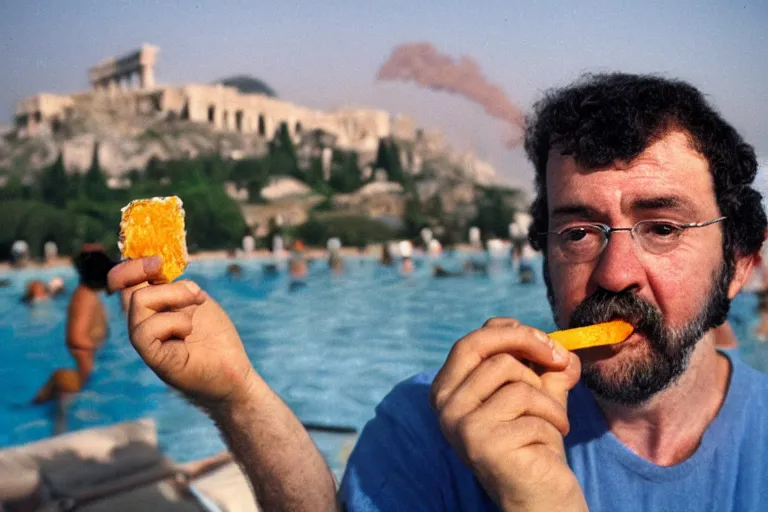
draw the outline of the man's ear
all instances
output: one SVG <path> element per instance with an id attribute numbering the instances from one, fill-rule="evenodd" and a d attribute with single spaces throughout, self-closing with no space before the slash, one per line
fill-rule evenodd
<path id="1" fill-rule="evenodd" d="M 735 264 L 734 274 L 729 285 L 728 292 L 729 299 L 732 299 L 740 292 L 751 276 L 755 266 L 761 265 L 760 253 L 755 253 L 742 256 L 737 256 Z"/>

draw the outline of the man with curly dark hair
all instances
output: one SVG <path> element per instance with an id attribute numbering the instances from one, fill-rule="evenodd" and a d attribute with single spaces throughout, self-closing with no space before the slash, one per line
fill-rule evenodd
<path id="1" fill-rule="evenodd" d="M 377 406 L 375 418 L 366 425 L 349 460 L 339 495 L 341 505 L 351 511 L 500 510 L 531 511 L 764 510 L 768 477 L 768 378 L 714 346 L 732 300 L 748 279 L 759 252 L 767 222 L 760 195 L 751 186 L 757 169 L 754 152 L 691 84 L 655 76 L 606 74 L 587 76 L 568 87 L 550 92 L 536 105 L 528 124 L 525 147 L 537 173 L 530 242 L 544 253 L 544 275 L 556 323 L 562 329 L 618 319 L 631 323 L 635 330 L 622 343 L 570 353 L 541 331 L 510 318 L 495 318 L 457 342 L 439 372 L 425 372 L 400 384 Z M 163 378 L 206 409 L 217 422 L 267 510 L 326 510 L 335 506 L 333 482 L 321 456 L 292 413 L 253 369 L 236 331 L 224 311 L 192 282 L 144 286 L 128 297 L 130 339 L 146 362 Z M 159 261 L 143 260 L 122 263 L 110 273 L 110 290 L 129 289 L 158 277 Z"/>
<path id="2" fill-rule="evenodd" d="M 536 198 L 532 206 L 531 244 L 544 253 L 544 276 L 556 323 L 561 329 L 623 318 L 635 327 L 633 334 L 621 344 L 569 353 L 542 333 L 513 319 L 495 318 L 457 342 L 438 374 L 425 373 L 402 383 L 381 403 L 351 456 L 341 491 L 351 510 L 735 510 L 763 510 L 768 463 L 760 454 L 768 442 L 768 378 L 715 348 L 717 329 L 724 324 L 731 300 L 746 282 L 761 246 L 767 221 L 759 193 L 751 187 L 757 168 L 754 151 L 691 84 L 659 77 L 616 73 L 585 76 L 570 87 L 549 92 L 537 103 L 527 125 L 525 148 L 536 172 Z"/>

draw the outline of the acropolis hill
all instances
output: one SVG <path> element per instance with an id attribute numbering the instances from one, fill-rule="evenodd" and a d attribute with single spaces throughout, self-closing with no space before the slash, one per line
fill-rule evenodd
<path id="1" fill-rule="evenodd" d="M 154 68 L 159 52 L 157 47 L 145 44 L 135 51 L 99 62 L 88 71 L 91 90 L 66 95 L 41 93 L 19 101 L 16 107 L 14 129 L 0 140 L 0 168 L 22 171 L 39 169 L 53 161 L 60 152 L 68 171 L 85 170 L 89 166 L 94 145 L 99 143 L 99 158 L 103 169 L 114 177 L 132 169 L 143 168 L 152 157 L 163 159 L 190 157 L 214 152 L 231 159 L 263 154 L 266 144 L 283 123 L 299 149 L 305 135 L 323 133 L 333 141 L 333 147 L 358 153 L 361 166 L 368 165 L 374 160 L 380 139 L 391 138 L 398 141 L 403 149 L 402 159 L 410 171 L 418 173 L 422 164 L 428 159 L 442 159 L 462 168 L 473 181 L 490 182 L 495 175 L 493 168 L 469 152 L 457 153 L 450 150 L 439 131 L 418 129 L 410 118 L 371 108 L 345 109 L 327 112 L 304 107 L 263 94 L 245 93 L 236 88 L 218 84 L 161 85 L 156 82 Z"/>

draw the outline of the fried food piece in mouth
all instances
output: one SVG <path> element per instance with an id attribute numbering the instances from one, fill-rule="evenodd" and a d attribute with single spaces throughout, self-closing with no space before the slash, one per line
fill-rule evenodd
<path id="1" fill-rule="evenodd" d="M 569 329 L 556 331 L 548 334 L 550 338 L 558 342 L 570 351 L 587 348 L 619 343 L 625 340 L 631 335 L 635 327 L 631 324 L 622 320 L 611 321 L 578 328 Z"/>
<path id="2" fill-rule="evenodd" d="M 165 281 L 170 282 L 179 277 L 185 271 L 188 261 L 183 203 L 178 196 L 135 200 L 121 209 L 120 236 L 118 244 L 124 259 L 135 259 L 160 255 L 163 259 L 162 274 Z"/>

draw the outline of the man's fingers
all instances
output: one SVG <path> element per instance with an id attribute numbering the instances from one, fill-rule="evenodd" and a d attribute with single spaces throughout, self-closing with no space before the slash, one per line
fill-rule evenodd
<path id="1" fill-rule="evenodd" d="M 150 286 L 148 282 L 144 282 L 137 285 L 125 288 L 120 291 L 120 299 L 123 312 L 127 314 L 129 312 L 131 299 L 133 295 L 133 293 L 140 289 L 145 287 Z"/>
<path id="2" fill-rule="evenodd" d="M 436 376 L 432 385 L 430 399 L 433 406 L 440 402 L 444 402 L 482 361 L 493 355 L 500 353 L 509 353 L 517 359 L 531 361 L 549 370 L 563 370 L 569 363 L 569 353 L 561 346 L 553 341 L 542 331 L 527 326 L 511 323 L 495 327 L 484 327 L 469 334 L 457 342 L 451 350 L 445 363 Z"/>
<path id="3" fill-rule="evenodd" d="M 111 269 L 108 274 L 107 279 L 108 288 L 111 293 L 145 282 L 153 282 L 162 279 L 161 271 L 162 267 L 162 257 L 158 255 L 147 258 L 123 261 Z"/>
<path id="4" fill-rule="evenodd" d="M 459 386 L 451 396 L 441 395 L 436 398 L 435 408 L 439 411 L 450 408 L 453 413 L 463 416 L 478 407 L 503 385 L 520 381 L 525 382 L 535 389 L 542 389 L 542 379 L 529 368 L 508 353 L 502 353 L 491 356 L 483 361 Z"/>
<path id="5" fill-rule="evenodd" d="M 512 422 L 523 416 L 531 416 L 540 418 L 551 424 L 564 436 L 569 432 L 570 428 L 566 410 L 559 403 L 549 396 L 523 382 L 505 385 L 490 397 L 477 411 L 483 416 L 483 420 L 492 423 Z"/>
<path id="6" fill-rule="evenodd" d="M 136 326 L 132 333 L 131 340 L 139 353 L 143 358 L 145 355 L 152 356 L 153 345 L 175 339 L 178 340 L 183 340 L 191 333 L 193 328 L 192 319 L 189 315 L 182 312 L 165 312 L 154 314 L 141 323 Z"/>
<path id="7" fill-rule="evenodd" d="M 556 427 L 549 422 L 539 417 L 525 415 L 519 418 L 513 423 L 500 427 L 506 429 L 506 436 L 512 444 L 505 447 L 508 449 L 518 449 L 537 444 L 545 445 L 559 456 L 563 456 L 563 435 Z"/>
<path id="8" fill-rule="evenodd" d="M 493 317 L 486 321 L 483 325 L 483 327 L 514 327 L 520 325 L 520 321 L 516 319 L 505 317 Z"/>
<path id="9" fill-rule="evenodd" d="M 139 324 L 155 313 L 182 309 L 188 306 L 201 304 L 205 299 L 206 295 L 197 284 L 189 280 L 185 280 L 174 283 L 149 286 L 144 287 L 135 291 L 130 301 L 129 322 L 129 329 Z"/>
<path id="10" fill-rule="evenodd" d="M 450 443 L 462 457 L 468 459 L 469 464 L 474 466 L 488 456 L 490 450 L 496 453 L 505 453 L 510 454 L 515 450 L 534 444 L 541 444 L 561 456 L 563 455 L 563 437 L 567 434 L 569 427 L 566 413 L 553 399 L 521 382 L 504 386 L 478 408 L 463 417 L 451 422 L 441 415 L 440 420 L 441 429 Z"/>

